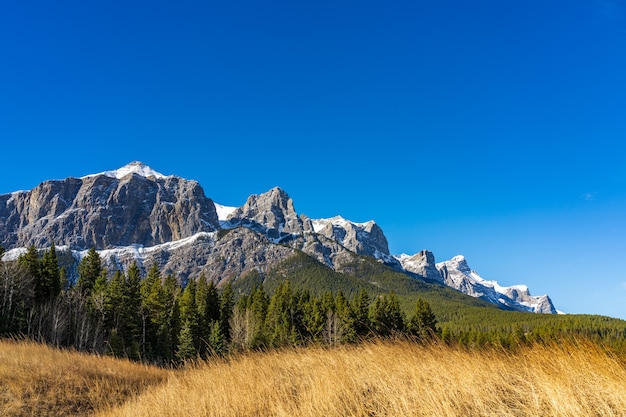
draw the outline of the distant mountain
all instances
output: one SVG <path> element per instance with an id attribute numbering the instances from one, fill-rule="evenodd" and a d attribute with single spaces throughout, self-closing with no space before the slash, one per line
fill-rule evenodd
<path id="1" fill-rule="evenodd" d="M 469 267 L 465 258 L 461 254 L 447 261 L 436 264 L 436 267 L 440 272 L 446 285 L 469 295 L 480 298 L 493 303 L 507 306 L 516 310 L 540 313 L 556 314 L 557 310 L 552 303 L 551 299 L 546 295 L 542 296 L 532 296 L 529 291 L 527 285 L 517 285 L 506 287 L 501 286 L 495 281 L 487 281 Z"/>
<path id="2" fill-rule="evenodd" d="M 415 279 L 447 286 L 508 309 L 546 313 L 557 313 L 548 296 L 533 297 L 525 286 L 501 287 L 494 281 L 487 281 L 469 269 L 463 256 L 435 264 L 434 254 L 426 250 L 413 255 L 390 256 L 387 239 L 381 228 L 373 221 L 355 223 L 338 216 L 326 219 L 311 219 L 296 212 L 293 201 L 284 190 L 277 187 L 258 195 L 251 195 L 242 207 L 229 207 L 214 203 L 197 182 L 171 175 L 166 176 L 139 162 L 132 162 L 122 168 L 78 178 L 46 181 L 32 190 L 0 195 L 0 244 L 8 250 L 3 259 L 14 259 L 30 245 L 46 249 L 53 241 L 58 249 L 70 251 L 77 262 L 92 247 L 98 250 L 110 269 L 124 268 L 134 261 L 145 270 L 155 261 L 165 273 L 174 274 L 184 281 L 202 274 L 220 285 L 240 278 L 253 271 L 261 276 L 298 253 L 303 253 L 338 272 L 352 272 L 360 257 L 369 257 Z"/>

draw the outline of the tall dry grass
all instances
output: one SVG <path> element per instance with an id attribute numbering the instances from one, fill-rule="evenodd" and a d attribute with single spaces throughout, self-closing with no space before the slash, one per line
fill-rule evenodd
<path id="1" fill-rule="evenodd" d="M 420 346 L 407 342 L 377 342 L 354 347 L 335 349 L 314 348 L 247 354 L 227 361 L 208 363 L 184 372 L 177 373 L 166 383 L 147 392 L 117 409 L 101 413 L 100 417 L 125 416 L 313 416 L 573 416 L 626 416 L 626 366 L 622 360 L 591 344 L 556 346 L 532 346 L 515 352 L 466 350 L 441 346 Z"/>
<path id="2" fill-rule="evenodd" d="M 149 387 L 166 381 L 170 372 L 158 368 L 145 366 L 127 361 L 55 349 L 31 342 L 0 340 L 0 416 L 6 417 L 29 416 L 77 416 L 93 414 L 96 410 L 109 409 L 144 391 Z"/>

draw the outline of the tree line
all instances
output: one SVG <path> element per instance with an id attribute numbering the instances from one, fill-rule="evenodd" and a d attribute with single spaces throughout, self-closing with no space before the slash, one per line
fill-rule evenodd
<path id="1" fill-rule="evenodd" d="M 261 283 L 245 294 L 236 294 L 229 283 L 218 290 L 214 283 L 203 276 L 188 280 L 184 288 L 173 275 L 164 275 L 154 263 L 143 277 L 136 263 L 124 271 L 118 270 L 109 275 L 97 251 L 91 249 L 78 265 L 76 282 L 70 282 L 64 269 L 59 267 L 55 244 L 41 254 L 32 246 L 14 262 L 0 262 L 0 336 L 18 335 L 54 345 L 166 365 L 235 352 L 319 343 L 331 346 L 347 343 L 355 343 L 366 338 L 404 336 L 424 340 L 439 336 L 436 318 L 427 302 L 421 299 L 416 300 L 414 311 L 407 318 L 393 292 L 373 297 L 365 289 L 348 299 L 342 292 L 315 295 L 306 290 L 294 290 L 288 280 L 282 281 L 270 295 Z"/>

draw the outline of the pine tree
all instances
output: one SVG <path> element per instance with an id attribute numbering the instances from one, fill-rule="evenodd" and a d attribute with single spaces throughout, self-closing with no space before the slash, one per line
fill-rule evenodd
<path id="1" fill-rule="evenodd" d="M 164 359 L 169 360 L 174 360 L 178 344 L 178 338 L 181 326 L 180 321 L 180 314 L 179 297 L 182 291 L 180 286 L 176 280 L 172 275 L 168 275 L 165 279 L 163 286 L 165 296 L 164 299 L 164 305 L 165 323 L 159 329 L 160 340 L 164 350 Z"/>
<path id="2" fill-rule="evenodd" d="M 202 275 L 197 283 L 195 295 L 198 321 L 198 337 L 200 341 L 200 352 L 203 357 L 207 352 L 208 342 L 211 332 L 212 325 L 220 320 L 220 303 L 218 291 L 212 281 L 207 283 L 206 276 Z"/>
<path id="3" fill-rule="evenodd" d="M 372 326 L 376 334 L 383 337 L 387 337 L 403 333 L 405 329 L 404 315 L 399 305 L 399 301 L 395 293 L 392 292 L 387 295 L 379 296 L 375 302 L 371 314 L 371 318 Z"/>
<path id="4" fill-rule="evenodd" d="M 227 343 L 231 341 L 230 328 L 230 321 L 233 313 L 234 303 L 234 295 L 232 287 L 228 282 L 222 291 L 220 298 L 220 314 L 219 312 L 221 330 L 225 340 Z"/>
<path id="5" fill-rule="evenodd" d="M 125 312 L 126 328 L 126 332 L 123 336 L 127 347 L 127 356 L 131 358 L 139 359 L 141 344 L 142 322 L 142 316 L 141 312 L 142 308 L 141 295 L 141 273 L 136 263 L 132 263 L 127 272 L 125 291 L 125 304 L 124 308 Z"/>
<path id="6" fill-rule="evenodd" d="M 42 281 L 41 264 L 37 250 L 34 245 L 30 245 L 25 253 L 19 257 L 19 264 L 24 267 L 29 281 L 33 282 L 34 294 L 34 303 L 38 304 L 43 302 L 47 298 L 45 289 Z"/>
<path id="7" fill-rule="evenodd" d="M 251 339 L 249 347 L 255 349 L 263 347 L 267 345 L 267 338 L 265 320 L 267 315 L 267 311 L 269 303 L 269 298 L 265 292 L 261 283 L 252 293 L 248 299 L 248 308 L 250 312 Z"/>
<path id="8" fill-rule="evenodd" d="M 370 303 L 369 295 L 365 289 L 361 289 L 358 295 L 352 299 L 351 306 L 354 322 L 354 331 L 357 338 L 362 338 L 367 336 L 371 331 L 371 323 L 369 315 Z"/>
<path id="9" fill-rule="evenodd" d="M 274 347 L 284 346 L 288 344 L 293 330 L 293 326 L 291 318 L 292 308 L 292 294 L 289 281 L 283 281 L 276 289 L 270 300 L 267 311 L 266 319 L 267 333 L 270 345 Z"/>
<path id="10" fill-rule="evenodd" d="M 182 324 L 179 336 L 179 344 L 186 343 L 188 342 L 181 337 L 188 337 L 187 333 L 190 333 L 195 351 L 196 355 L 200 349 L 199 320 L 198 311 L 196 301 L 196 294 L 197 284 L 195 280 L 191 279 L 190 278 L 179 300 L 180 312 L 180 323 Z"/>
<path id="11" fill-rule="evenodd" d="M 79 289 L 83 294 L 88 295 L 90 294 L 96 281 L 101 274 L 103 270 L 101 258 L 93 247 L 89 249 L 87 254 L 80 262 L 78 266 L 78 278 L 77 285 Z"/>
<path id="12" fill-rule="evenodd" d="M 61 289 L 60 280 L 60 272 L 54 242 L 52 242 L 51 247 L 46 251 L 45 251 L 41 261 L 41 294 L 43 299 L 51 299 L 59 295 Z"/>
<path id="13" fill-rule="evenodd" d="M 193 330 L 194 324 L 189 320 L 185 320 L 179 334 L 178 343 L 176 354 L 177 359 L 181 362 L 187 361 L 197 356 L 197 349 L 195 343 L 194 328 Z"/>
<path id="14" fill-rule="evenodd" d="M 348 301 L 341 290 L 335 298 L 335 310 L 338 318 L 341 324 L 341 337 L 339 342 L 356 342 L 355 317 L 353 311 Z"/>
<path id="15" fill-rule="evenodd" d="M 154 359 L 158 357 L 164 357 L 167 353 L 166 341 L 167 339 L 163 333 L 167 324 L 166 301 L 166 293 L 161 280 L 160 273 L 155 262 L 148 272 L 145 279 L 141 283 L 141 288 L 142 338 L 142 354 L 149 359 Z"/>
<path id="16" fill-rule="evenodd" d="M 210 333 L 208 341 L 209 348 L 209 352 L 212 354 L 222 356 L 226 354 L 226 341 L 219 322 L 217 321 L 213 321 L 210 327 Z"/>
<path id="17" fill-rule="evenodd" d="M 411 318 L 408 325 L 409 333 L 417 338 L 421 340 L 426 340 L 430 339 L 438 334 L 437 325 L 437 320 L 428 303 L 420 298 L 418 298 L 413 316 Z"/>

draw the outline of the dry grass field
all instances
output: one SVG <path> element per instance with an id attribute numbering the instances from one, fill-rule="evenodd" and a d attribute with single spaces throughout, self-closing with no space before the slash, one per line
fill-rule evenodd
<path id="1" fill-rule="evenodd" d="M 112 411 L 105 412 L 100 416 L 154 416 L 157 409 L 159 416 L 452 416 L 626 416 L 626 367 L 624 361 L 591 344 L 525 348 L 515 353 L 493 350 L 477 351 L 438 346 L 423 347 L 407 342 L 377 342 L 358 346 L 335 349 L 313 348 L 244 355 L 227 361 L 210 363 L 176 374 L 167 383 L 152 390 Z"/>
<path id="2" fill-rule="evenodd" d="M 95 410 L 104 410 L 122 403 L 130 398 L 143 392 L 149 387 L 163 382 L 167 379 L 169 371 L 116 359 L 59 350 L 29 342 L 0 340 L 0 416 L 6 417 L 21 416 L 77 416 L 92 415 Z"/>
<path id="3" fill-rule="evenodd" d="M 577 416 L 626 416 L 626 358 L 616 356 L 590 343 L 546 346 L 534 345 L 511 352 L 493 349 L 472 350 L 443 346 L 421 346 L 405 341 L 369 343 L 332 349 L 316 347 L 247 354 L 201 364 L 176 371 L 167 371 L 113 359 L 59 351 L 29 343 L 0 342 L 0 416 L 81 415 L 93 413 L 100 417 L 127 416 L 238 416 Z"/>

